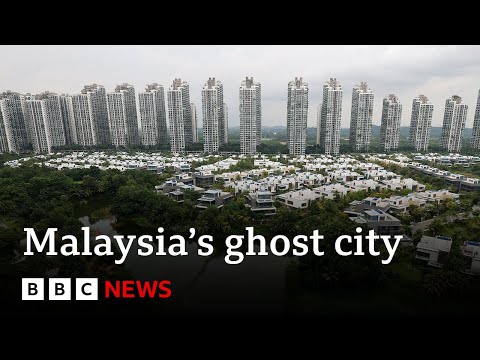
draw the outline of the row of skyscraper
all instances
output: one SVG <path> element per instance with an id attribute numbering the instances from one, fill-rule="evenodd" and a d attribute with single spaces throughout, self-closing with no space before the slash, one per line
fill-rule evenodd
<path id="1" fill-rule="evenodd" d="M 323 86 L 323 103 L 317 108 L 317 143 L 326 154 L 338 154 L 340 146 L 340 135 L 342 100 L 343 91 L 340 84 L 335 78 L 331 78 Z M 353 87 L 349 141 L 352 151 L 368 151 L 371 138 L 372 121 L 374 94 L 365 82 L 361 82 L 358 86 Z M 460 152 L 466 121 L 468 106 L 462 102 L 462 98 L 454 95 L 446 100 L 441 139 L 441 146 L 451 152 Z M 429 143 L 433 111 L 433 106 L 426 96 L 420 95 L 413 99 L 409 137 L 410 145 L 417 151 L 427 151 Z M 399 143 L 402 109 L 402 105 L 396 95 L 390 94 L 383 99 L 380 135 L 381 144 L 386 151 L 398 149 Z M 474 120 L 474 126 L 471 144 L 475 149 L 480 149 L 480 90 Z"/>
<path id="2" fill-rule="evenodd" d="M 140 144 L 154 146 L 168 143 L 167 119 L 163 86 L 155 83 L 147 85 L 145 91 L 138 94 L 141 135 L 137 119 L 137 106 L 134 86 L 124 84 L 116 86 L 115 91 L 107 93 L 102 85 L 86 85 L 80 94 L 71 95 L 46 92 L 35 95 L 28 94 L 24 95 L 9 91 L 0 94 L 0 152 L 20 152 L 32 145 L 35 153 L 51 152 L 52 148 L 76 144 L 84 146 L 105 145 L 123 146 Z M 196 106 L 190 102 L 188 83 L 176 78 L 167 91 L 167 100 L 169 117 L 171 150 L 177 152 L 184 151 L 186 146 L 198 141 Z M 223 102 L 223 88 L 221 82 L 209 79 L 202 91 L 204 123 L 205 151 L 214 152 L 218 150 L 219 145 L 228 142 L 228 108 Z"/>
<path id="3" fill-rule="evenodd" d="M 317 143 L 322 153 L 335 155 L 339 154 L 340 142 L 343 90 L 336 78 L 332 78 L 323 85 L 323 101 L 317 108 Z M 300 77 L 288 83 L 287 116 L 287 137 L 290 154 L 301 155 L 305 153 L 308 110 L 308 84 Z M 368 151 L 371 139 L 374 93 L 368 86 L 366 82 L 362 82 L 353 88 L 351 110 L 349 143 L 352 151 Z M 462 103 L 461 97 L 454 95 L 446 100 L 441 139 L 441 144 L 443 148 L 451 152 L 457 152 L 461 149 L 463 134 L 465 128 L 468 106 Z M 417 151 L 427 151 L 429 143 L 433 110 L 433 106 L 425 95 L 420 95 L 413 99 L 409 138 L 410 145 Z M 381 146 L 386 150 L 394 150 L 398 148 L 399 144 L 402 109 L 402 105 L 396 95 L 390 94 L 383 99 L 380 135 Z M 472 147 L 480 149 L 480 90 L 479 92 L 471 142 Z"/>
<path id="4" fill-rule="evenodd" d="M 170 143 L 172 152 L 182 152 L 193 143 L 198 142 L 197 113 L 195 105 L 191 103 L 188 83 L 176 78 L 167 91 L 167 101 L 170 138 L 167 129 L 167 117 L 163 86 L 155 83 L 146 86 L 146 90 L 138 94 L 141 134 L 138 127 L 135 89 L 129 84 L 118 85 L 113 92 L 106 93 L 104 86 L 95 84 L 86 86 L 79 94 L 71 95 L 46 92 L 36 95 L 23 95 L 8 91 L 0 95 L 0 152 L 20 152 L 32 145 L 35 152 L 49 152 L 55 147 L 74 144 L 85 146 L 104 145 L 124 146 L 140 144 L 154 146 Z M 204 151 L 209 154 L 218 151 L 221 145 L 228 143 L 228 107 L 223 101 L 223 84 L 214 78 L 209 78 L 201 90 L 202 100 Z M 323 84 L 323 101 L 317 108 L 317 143 L 322 153 L 335 155 L 339 154 L 343 89 L 335 77 Z M 240 149 L 243 154 L 255 154 L 262 137 L 261 84 L 247 77 L 239 87 Z M 308 84 L 300 77 L 288 83 L 287 114 L 287 139 L 290 154 L 300 155 L 305 154 L 308 111 Z M 364 81 L 353 88 L 349 140 L 352 151 L 368 151 L 371 139 L 374 93 Z M 441 140 L 442 147 L 452 152 L 458 152 L 461 147 L 468 107 L 459 96 L 455 95 L 446 100 Z M 428 150 L 433 110 L 433 106 L 425 95 L 420 95 L 413 100 L 409 137 L 410 145 L 417 151 Z M 383 99 L 381 123 L 381 143 L 385 150 L 395 150 L 399 145 L 402 105 L 396 95 L 390 94 Z M 472 147 L 480 149 L 480 91 L 473 126 Z"/>
<path id="5" fill-rule="evenodd" d="M 86 85 L 80 94 L 72 95 L 63 94 L 59 95 L 49 92 L 33 95 L 29 94 L 23 95 L 8 91 L 0 95 L 0 152 L 20 152 L 32 144 L 35 152 L 49 152 L 55 147 L 76 144 L 85 146 L 104 145 L 113 145 L 118 146 L 130 144 L 141 144 L 137 120 L 137 109 L 134 88 L 127 84 L 118 85 L 114 92 L 106 93 L 105 88 L 99 85 Z M 156 84 L 148 85 L 145 92 L 139 94 L 140 112 L 142 117 L 143 141 L 148 144 L 156 144 L 167 140 L 167 135 L 163 88 Z"/>

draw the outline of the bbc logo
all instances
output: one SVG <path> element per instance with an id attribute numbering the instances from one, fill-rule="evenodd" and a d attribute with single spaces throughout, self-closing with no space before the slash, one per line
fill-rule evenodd
<path id="1" fill-rule="evenodd" d="M 72 300 L 72 279 L 68 278 L 48 278 L 48 300 Z M 98 278 L 75 278 L 75 300 L 98 300 Z M 22 300 L 45 300 L 45 279 L 41 278 L 22 278 Z"/>

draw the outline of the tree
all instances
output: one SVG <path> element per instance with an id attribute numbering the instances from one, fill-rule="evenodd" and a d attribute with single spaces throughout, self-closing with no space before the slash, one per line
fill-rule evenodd
<path id="1" fill-rule="evenodd" d="M 422 221 L 423 211 L 416 205 L 412 204 L 408 206 L 408 211 L 414 222 L 418 222 Z"/>
<path id="2" fill-rule="evenodd" d="M 412 236 L 412 227 L 409 225 L 404 225 L 403 227 L 404 233 L 408 236 Z"/>
<path id="3" fill-rule="evenodd" d="M 224 189 L 224 186 L 225 182 L 223 178 L 218 178 L 213 185 L 213 189 L 217 189 L 222 190 Z"/>
<path id="4" fill-rule="evenodd" d="M 230 171 L 245 171 L 250 170 L 254 168 L 254 160 L 252 157 L 248 157 L 245 159 L 243 159 L 238 162 L 236 163 L 238 164 L 232 165 L 230 167 Z"/>
<path id="5" fill-rule="evenodd" d="M 82 182 L 82 188 L 84 196 L 85 197 L 89 197 L 94 194 L 98 191 L 98 186 L 95 178 L 89 175 L 87 175 L 83 177 Z"/>
<path id="6" fill-rule="evenodd" d="M 452 199 L 446 199 L 443 204 L 446 213 L 449 214 L 454 214 L 458 213 L 459 209 L 459 205 Z"/>
<path id="7" fill-rule="evenodd" d="M 427 230 L 431 232 L 434 236 L 438 235 L 437 233 L 439 232 L 443 225 L 439 218 L 436 218 L 428 225 Z"/>
<path id="8" fill-rule="evenodd" d="M 423 235 L 423 231 L 421 230 L 416 230 L 413 234 L 412 238 L 413 242 L 414 247 L 415 246 L 420 242 Z"/>

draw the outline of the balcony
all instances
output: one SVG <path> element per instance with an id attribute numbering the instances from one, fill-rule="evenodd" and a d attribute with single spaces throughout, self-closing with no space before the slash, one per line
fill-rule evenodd
<path id="1" fill-rule="evenodd" d="M 202 197 L 197 200 L 197 204 L 196 207 L 199 208 L 205 209 L 209 206 L 215 205 L 215 198 L 211 198 L 202 196 Z"/>

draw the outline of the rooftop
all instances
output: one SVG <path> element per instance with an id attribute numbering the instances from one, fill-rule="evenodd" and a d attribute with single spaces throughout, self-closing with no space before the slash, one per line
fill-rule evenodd
<path id="1" fill-rule="evenodd" d="M 221 193 L 221 191 L 216 189 L 211 189 L 204 192 L 207 194 L 217 194 Z"/>
<path id="2" fill-rule="evenodd" d="M 376 209 L 367 209 L 369 210 L 364 210 L 364 212 L 370 216 L 385 215 L 386 213 L 384 211 Z"/>
<path id="3" fill-rule="evenodd" d="M 444 236 L 439 236 L 433 237 L 424 235 L 423 237 L 422 235 L 421 241 L 417 244 L 417 248 L 421 249 L 425 249 L 442 251 L 449 252 L 451 248 L 452 244 L 452 239 L 448 237 Z"/>

